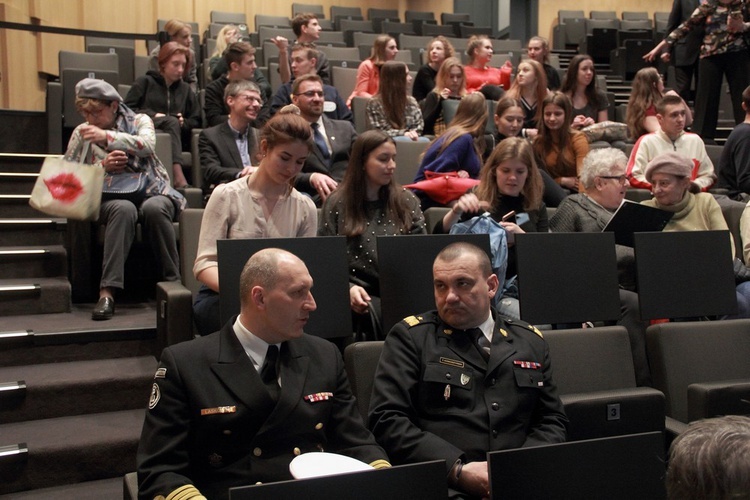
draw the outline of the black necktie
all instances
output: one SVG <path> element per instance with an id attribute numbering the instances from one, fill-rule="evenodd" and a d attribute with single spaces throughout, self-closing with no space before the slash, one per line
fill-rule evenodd
<path id="1" fill-rule="evenodd" d="M 313 131 L 313 135 L 314 141 L 320 150 L 324 158 L 327 160 L 330 158 L 330 154 L 324 138 L 319 129 L 319 123 L 315 122 L 311 124 Z"/>
<path id="2" fill-rule="evenodd" d="M 468 330 L 467 330 L 475 345 L 484 359 L 488 362 L 490 355 L 490 342 L 484 334 L 480 328 L 473 328 Z"/>
<path id="3" fill-rule="evenodd" d="M 260 374 L 262 380 L 266 386 L 271 396 L 274 401 L 278 400 L 279 390 L 277 370 L 276 366 L 279 358 L 279 348 L 275 345 L 269 345 L 264 363 L 261 369 Z"/>

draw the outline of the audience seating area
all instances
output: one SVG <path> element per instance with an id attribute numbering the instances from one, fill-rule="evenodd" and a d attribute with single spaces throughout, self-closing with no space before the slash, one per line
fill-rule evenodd
<path id="1" fill-rule="evenodd" d="M 90 300 L 97 286 L 101 238 L 90 224 L 47 218 L 27 208 L 29 179 L 35 177 L 43 157 L 0 159 L 0 187 L 5 213 L 0 221 L 0 298 L 8 285 L 33 283 L 34 292 L 14 290 L 0 310 L 10 321 L 0 334 L 0 498 L 57 498 L 118 497 L 123 491 L 123 475 L 135 469 L 135 451 L 156 361 L 163 347 L 193 338 L 192 302 L 200 285 L 192 275 L 204 205 L 196 129 L 183 157 L 185 167 L 192 168 L 192 186 L 185 191 L 189 206 L 174 225 L 180 248 L 182 283 L 156 283 L 155 308 L 127 310 L 108 328 L 79 327 L 82 315 L 74 303 Z M 750 391 L 750 320 L 658 322 L 647 329 L 647 350 L 655 388 L 637 387 L 628 333 L 621 325 L 544 331 L 553 361 L 555 380 L 570 420 L 569 439 L 579 440 L 663 430 L 666 444 L 692 420 L 730 413 L 747 414 Z M 446 36 L 465 60 L 466 39 L 475 34 L 491 34 L 491 29 L 467 14 L 412 11 L 334 6 L 325 12 L 322 5 L 293 3 L 290 13 L 315 12 L 323 29 L 318 46 L 331 62 L 331 81 L 345 99 L 354 89 L 358 62 L 367 57 L 376 35 L 387 32 L 399 42 L 399 57 L 414 73 L 424 62 L 427 43 L 437 34 Z M 573 55 L 586 52 L 595 59 L 601 89 L 609 92 L 611 120 L 624 121 L 632 75 L 643 66 L 642 56 L 664 37 L 668 13 L 622 12 L 560 10 L 553 34 L 551 63 L 562 73 Z M 74 127 L 82 121 L 74 106 L 74 83 L 87 76 L 102 78 L 118 88 L 124 97 L 130 84 L 147 70 L 150 58 L 136 55 L 136 41 L 86 37 L 85 53 L 59 52 L 59 80 L 48 83 L 46 100 L 48 141 L 46 154 L 61 154 Z M 289 17 L 212 10 L 201 34 L 198 23 L 192 22 L 200 91 L 209 81 L 207 67 L 221 26 L 234 23 L 257 50 L 256 60 L 275 91 L 281 84 L 278 69 L 278 48 L 266 40 L 277 35 L 294 40 Z M 345 348 L 346 369 L 365 420 L 375 371 L 383 342 L 356 342 Z M 403 185 L 412 181 L 427 143 L 397 142 L 397 181 Z M 515 67 L 525 55 L 524 40 L 492 39 L 495 66 L 509 59 Z M 739 256 L 743 256 L 739 220 L 745 205 L 717 195 Z M 131 263 L 128 268 L 144 297 L 153 300 L 153 268 Z M 26 326 L 28 317 L 53 313 L 60 330 L 37 331 Z M 367 130 L 366 98 L 356 97 L 351 103 L 357 132 Z M 158 157 L 171 158 L 169 137 L 157 134 Z M 132 473 L 125 478 L 124 498 L 137 498 L 137 483 Z M 446 209 L 429 209 L 425 214 L 429 233 Z M 626 197 L 637 202 L 651 197 L 649 191 L 630 189 Z M 420 294 L 432 301 L 430 280 L 422 280 Z M 455 113 L 456 101 L 445 101 L 446 123 Z M 706 148 L 717 167 L 722 145 Z M 720 118 L 732 115 L 723 95 Z M 28 262 L 28 251 L 43 252 L 39 260 Z M 729 123 L 720 119 L 719 143 Z M 576 251 L 586 247 L 583 238 L 574 238 Z M 489 119 L 486 134 L 495 133 L 494 120 Z M 322 264 L 311 257 L 306 264 L 312 268 Z M 161 30 L 167 20 L 158 19 L 154 28 Z M 314 291 L 319 301 L 330 291 Z M 424 253 L 414 252 L 409 257 L 425 259 Z M 388 315 L 388 300 L 383 300 L 384 316 Z M 595 143 L 591 147 L 608 147 L 609 143 Z M 75 325 L 64 324 L 71 314 Z M 496 103 L 489 101 L 490 117 Z M 631 144 L 621 146 L 628 155 Z"/>

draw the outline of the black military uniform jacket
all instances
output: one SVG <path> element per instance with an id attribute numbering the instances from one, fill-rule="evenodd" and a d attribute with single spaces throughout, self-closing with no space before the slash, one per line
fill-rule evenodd
<path id="1" fill-rule="evenodd" d="M 565 441 L 567 419 L 553 383 L 548 348 L 539 331 L 523 322 L 509 320 L 493 313 L 496 318 L 489 361 L 484 360 L 469 335 L 442 322 L 435 310 L 418 316 L 412 316 L 395 325 L 387 337 L 376 374 L 369 414 L 369 424 L 376 438 L 389 454 L 394 465 L 445 458 L 448 471 L 460 457 L 464 462 L 484 461 L 489 451 Z"/>
<path id="2" fill-rule="evenodd" d="M 207 499 L 227 498 L 228 487 L 292 479 L 288 467 L 291 460 L 302 452 L 327 451 L 345 454 L 375 466 L 387 464 L 385 454 L 362 423 L 337 348 L 326 340 L 306 335 L 282 344 L 280 359 L 281 390 L 278 403 L 274 403 L 254 366 L 233 331 L 233 319 L 221 331 L 202 338 L 168 347 L 164 350 L 155 378 L 137 456 L 140 499 L 152 499 L 158 495 L 165 496 L 184 485 L 194 485 Z"/>

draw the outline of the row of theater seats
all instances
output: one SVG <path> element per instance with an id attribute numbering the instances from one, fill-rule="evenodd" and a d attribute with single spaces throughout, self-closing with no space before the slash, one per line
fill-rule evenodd
<path id="1" fill-rule="evenodd" d="M 519 274 L 526 273 L 521 281 L 522 318 L 536 324 L 546 324 L 617 320 L 620 313 L 612 233 L 564 234 L 526 234 L 518 244 Z M 734 314 L 736 309 L 730 249 L 726 244 L 727 232 L 646 233 L 647 239 L 639 260 L 639 283 L 643 282 L 640 299 L 643 319 Z M 402 318 L 415 312 L 432 308 L 430 255 L 435 255 L 441 244 L 456 239 L 454 235 L 378 237 L 380 278 L 382 294 L 383 326 L 384 332 Z M 306 238 L 289 240 L 231 240 L 220 242 L 225 247 L 237 247 L 227 252 L 236 270 L 227 272 L 228 280 L 232 281 L 254 249 L 277 244 L 294 244 L 293 250 L 304 256 L 311 256 L 313 277 L 318 266 L 330 273 L 318 275 L 326 284 L 338 272 L 338 284 L 316 287 L 316 293 L 332 294 L 318 302 L 330 307 L 341 306 L 326 313 L 322 305 L 317 316 L 319 322 L 337 318 L 333 323 L 310 322 L 311 331 L 325 337 L 346 337 L 351 335 L 351 325 L 341 319 L 348 316 L 346 294 L 337 295 L 334 289 L 346 291 L 348 282 L 343 238 Z M 203 213 L 201 209 L 189 209 L 182 213 L 179 229 L 183 283 L 161 283 L 157 285 L 159 348 L 194 336 L 191 313 L 192 299 L 199 286 L 192 273 L 192 265 L 195 259 Z M 228 318 L 237 308 L 236 291 L 229 285 L 222 294 L 224 317 Z M 425 213 L 428 230 L 445 213 L 445 209 L 430 209 Z M 725 213 L 738 222 L 744 204 L 733 202 Z M 685 259 L 683 269 L 701 269 L 703 274 L 687 273 L 676 268 L 679 259 Z M 467 235 L 484 245 L 488 245 L 487 235 Z M 669 250 L 680 247 L 678 259 Z M 702 293 L 706 289 L 714 290 L 711 294 Z M 404 259 L 404 255 L 421 257 Z M 738 224 L 730 223 L 735 231 Z M 220 274 L 222 268 L 220 247 Z"/>
<path id="2" fill-rule="evenodd" d="M 553 29 L 553 48 L 561 50 L 568 48 L 576 48 L 588 35 L 592 35 L 595 29 L 602 29 L 618 31 L 626 37 L 628 32 L 646 32 L 642 35 L 647 38 L 662 38 L 666 32 L 669 12 L 654 12 L 653 18 L 649 18 L 648 12 L 622 11 L 622 18 L 619 20 L 615 11 L 592 11 L 587 19 L 583 10 L 558 10 L 558 23 Z"/>

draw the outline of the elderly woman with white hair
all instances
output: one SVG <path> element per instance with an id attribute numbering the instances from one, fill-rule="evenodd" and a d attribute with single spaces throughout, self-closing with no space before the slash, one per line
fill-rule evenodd
<path id="1" fill-rule="evenodd" d="M 626 172 L 627 158 L 623 152 L 614 148 L 604 148 L 590 151 L 584 159 L 579 181 L 585 192 L 569 196 L 562 201 L 550 222 L 552 232 L 601 232 L 623 201 L 628 187 Z M 633 248 L 617 245 L 617 256 L 620 284 L 626 289 L 635 291 L 635 281 Z"/>
<path id="2" fill-rule="evenodd" d="M 728 231 L 728 227 L 720 206 L 712 195 L 706 192 L 694 194 L 689 191 L 693 164 L 691 159 L 674 152 L 667 152 L 657 156 L 648 163 L 645 172 L 646 179 L 652 185 L 653 199 L 641 202 L 642 204 L 668 211 L 674 214 L 662 231 L 680 231 L 723 230 Z M 738 313 L 736 317 L 745 318 L 750 317 L 750 285 L 746 282 L 737 286 L 736 291 L 738 306 Z M 735 258 L 735 247 L 732 234 L 729 233 L 732 257 Z"/>
<path id="3" fill-rule="evenodd" d="M 569 196 L 563 200 L 550 220 L 550 228 L 552 232 L 601 232 L 623 201 L 628 185 L 626 174 L 627 157 L 620 149 L 604 148 L 590 151 L 584 159 L 579 181 L 584 192 Z M 637 384 L 643 386 L 651 384 L 650 370 L 648 365 L 645 348 L 645 325 L 640 319 L 638 300 L 635 290 L 634 253 L 632 248 L 620 245 L 616 245 L 621 314 L 618 324 L 625 326 L 629 334 Z"/>

